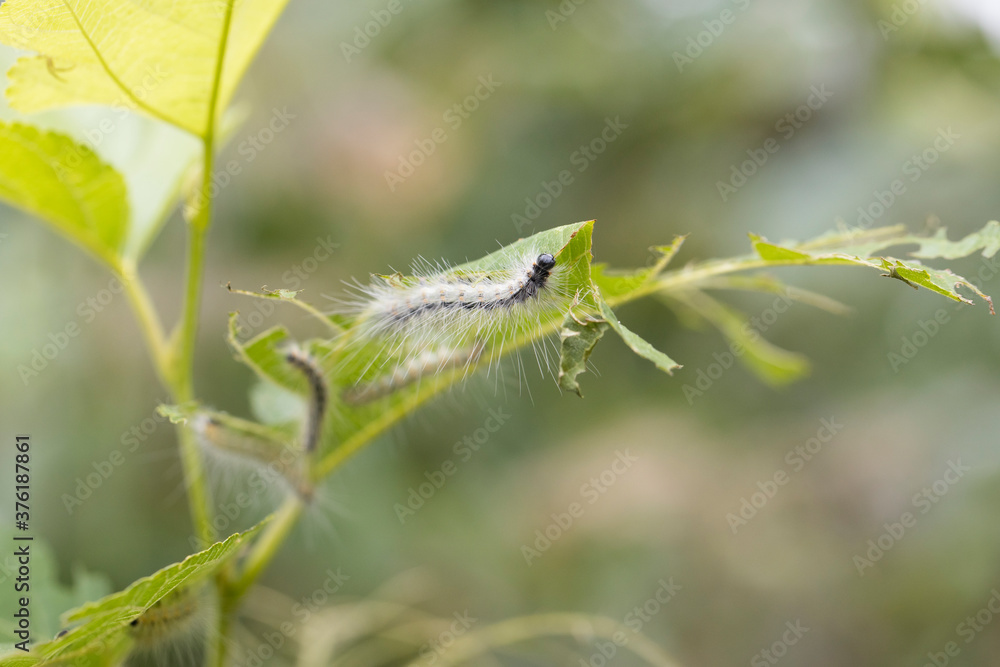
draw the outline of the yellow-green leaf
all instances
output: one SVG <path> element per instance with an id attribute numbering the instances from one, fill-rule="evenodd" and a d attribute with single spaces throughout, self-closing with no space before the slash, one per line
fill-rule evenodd
<path id="1" fill-rule="evenodd" d="M 0 123 L 0 153 L 5 157 L 0 162 L 0 199 L 39 217 L 113 267 L 120 267 L 119 257 L 128 229 L 128 208 L 124 179 L 113 168 L 102 162 L 92 150 L 61 134 L 40 131 L 28 125 Z"/>
<path id="2" fill-rule="evenodd" d="M 0 42 L 38 54 L 21 58 L 9 72 L 8 98 L 13 108 L 28 112 L 76 104 L 98 104 L 137 109 L 202 137 L 213 131 L 215 123 L 208 115 L 214 99 L 216 116 L 227 107 L 242 76 L 288 0 L 149 0 L 140 3 L 124 0 L 9 0 L 0 5 Z M 220 53 L 224 54 L 218 79 Z"/>

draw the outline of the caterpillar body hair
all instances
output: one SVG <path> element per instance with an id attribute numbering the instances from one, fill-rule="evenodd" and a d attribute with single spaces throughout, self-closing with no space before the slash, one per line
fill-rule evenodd
<path id="1" fill-rule="evenodd" d="M 131 621 L 129 627 L 129 634 L 134 643 L 129 655 L 129 664 L 197 664 L 196 651 L 205 638 L 205 630 L 209 625 L 208 621 L 211 617 L 212 601 L 203 586 L 188 586 L 175 589 L 146 609 L 142 614 Z"/>
<path id="2" fill-rule="evenodd" d="M 296 346 L 287 350 L 285 357 L 286 361 L 301 372 L 306 378 L 310 391 L 309 408 L 303 433 L 303 450 L 308 453 L 315 451 L 319 442 L 329 397 L 325 376 L 316 359 Z"/>
<path id="3" fill-rule="evenodd" d="M 456 277 L 435 283 L 425 278 L 412 288 L 399 291 L 373 303 L 378 313 L 392 321 L 401 322 L 439 311 L 457 310 L 484 311 L 501 309 L 524 303 L 537 296 L 545 287 L 556 264 L 554 257 L 548 253 L 542 253 L 533 260 L 530 268 L 508 277 L 487 276 L 478 280 Z"/>
<path id="4" fill-rule="evenodd" d="M 351 405 L 362 405 L 385 397 L 401 389 L 418 382 L 424 377 L 455 368 L 468 367 L 476 362 L 483 350 L 483 344 L 477 343 L 469 347 L 457 350 L 447 349 L 429 350 L 395 366 L 392 370 L 369 381 L 345 389 L 343 393 L 344 402 Z"/>
<path id="5" fill-rule="evenodd" d="M 426 355 L 438 355 L 443 350 L 479 349 L 489 360 L 491 367 L 502 356 L 509 341 L 530 330 L 540 328 L 544 318 L 563 316 L 570 300 L 565 285 L 568 266 L 553 249 L 521 245 L 489 255 L 483 269 L 433 264 L 419 259 L 413 266 L 413 276 L 375 276 L 368 285 L 354 284 L 352 298 L 339 301 L 339 313 L 350 316 L 354 323 L 345 351 L 355 346 L 354 354 L 342 354 L 340 364 L 349 366 L 362 349 L 376 346 L 378 353 L 366 358 L 368 366 L 353 369 L 359 387 L 344 394 L 347 401 L 365 402 L 367 394 L 362 387 L 368 384 L 375 397 L 434 371 L 434 365 L 421 360 Z M 539 360 L 539 367 L 549 366 L 547 357 Z"/>
<path id="6" fill-rule="evenodd" d="M 261 434 L 241 429 L 236 425 L 244 423 L 225 414 L 200 412 L 191 420 L 191 426 L 204 450 L 220 462 L 220 466 L 229 469 L 233 467 L 233 461 L 248 464 L 259 469 L 261 479 L 278 481 L 297 494 L 306 502 L 313 498 L 313 487 L 308 477 L 307 468 L 301 449 L 295 448 L 290 441 L 278 441 L 269 435 L 265 437 Z"/>

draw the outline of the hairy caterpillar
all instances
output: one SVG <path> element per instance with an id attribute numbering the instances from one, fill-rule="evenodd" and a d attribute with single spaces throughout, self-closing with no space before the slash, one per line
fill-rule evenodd
<path id="1" fill-rule="evenodd" d="M 487 270 L 416 261 L 412 276 L 374 276 L 370 285 L 353 284 L 353 298 L 341 301 L 339 311 L 355 321 L 340 364 L 349 366 L 364 348 L 368 353 L 367 362 L 354 369 L 355 385 L 343 393 L 345 402 L 357 404 L 381 398 L 430 374 L 457 366 L 447 360 L 452 354 L 459 357 L 458 363 L 475 364 L 486 349 L 491 368 L 496 364 L 511 340 L 541 325 L 546 318 L 562 316 L 569 301 L 565 281 L 567 266 L 552 249 L 523 247 L 490 255 Z M 535 346 L 540 371 L 549 366 L 546 350 Z M 461 360 L 464 350 L 477 352 Z"/>
<path id="2" fill-rule="evenodd" d="M 135 643 L 130 653 L 128 663 L 132 665 L 197 664 L 197 654 L 210 618 L 211 599 L 202 586 L 189 586 L 176 589 L 157 601 L 129 624 L 129 634 Z"/>
<path id="3" fill-rule="evenodd" d="M 248 487 L 248 496 L 253 499 L 273 488 L 272 481 L 276 481 L 297 494 L 304 500 L 312 500 L 313 488 L 309 480 L 301 450 L 295 447 L 289 442 L 279 440 L 268 434 L 259 433 L 240 427 L 244 422 L 223 414 L 200 412 L 191 421 L 191 426 L 204 450 L 218 460 L 218 468 L 232 473 L 235 479 L 246 480 Z M 243 463 L 259 469 L 259 473 L 246 477 L 233 470 L 233 463 Z"/>
<path id="4" fill-rule="evenodd" d="M 380 276 L 370 285 L 361 287 L 362 299 L 347 304 L 354 309 L 370 335 L 407 334 L 422 330 L 433 330 L 458 338 L 483 331 L 488 325 L 500 319 L 523 316 L 552 285 L 557 262 L 552 254 L 544 252 L 516 259 L 509 268 L 488 272 L 458 271 L 421 262 L 414 265 L 415 278 L 406 279 L 401 276 Z"/>
<path id="5" fill-rule="evenodd" d="M 304 374 L 307 380 L 310 390 L 309 408 L 303 433 L 303 450 L 308 453 L 315 451 L 321 435 L 321 430 L 328 401 L 328 392 L 325 378 L 322 370 L 315 359 L 302 350 L 296 347 L 292 347 L 286 352 L 285 360 Z"/>
<path id="6" fill-rule="evenodd" d="M 482 352 L 483 346 L 477 343 L 470 347 L 457 350 L 448 349 L 432 350 L 424 352 L 412 359 L 398 365 L 389 372 L 379 376 L 370 381 L 346 389 L 343 394 L 344 403 L 359 405 L 379 399 L 417 382 L 423 377 L 449 369 L 467 367 L 475 362 Z"/>

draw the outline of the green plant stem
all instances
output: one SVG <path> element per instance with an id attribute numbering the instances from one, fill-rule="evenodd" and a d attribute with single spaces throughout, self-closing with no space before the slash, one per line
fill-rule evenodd
<path id="1" fill-rule="evenodd" d="M 296 494 L 287 498 L 280 508 L 273 514 L 260 537 L 255 540 L 247 557 L 241 574 L 238 579 L 230 583 L 225 594 L 224 609 L 233 609 L 238 602 L 275 556 L 281 545 L 295 524 L 303 509 L 303 503 Z"/>
<path id="2" fill-rule="evenodd" d="M 204 665 L 218 665 L 222 666 L 227 664 L 227 643 L 225 640 L 228 634 L 229 624 L 229 615 L 221 603 L 214 608 L 214 614 L 215 618 L 211 620 L 211 625 L 214 629 L 217 637 L 216 641 L 209 640 L 206 644 L 207 651 L 205 656 Z M 221 584 L 217 584 L 217 590 L 222 590 L 223 588 Z"/>
<path id="3" fill-rule="evenodd" d="M 200 301 L 205 236 L 211 224 L 212 202 L 211 194 L 219 94 L 225 57 L 231 28 L 234 0 L 226 0 L 205 127 L 203 136 L 204 156 L 201 186 L 196 198 L 196 208 L 189 224 L 190 237 L 188 279 L 185 301 L 185 314 L 180 331 L 179 349 L 186 374 L 183 385 L 193 396 L 193 354 Z M 227 661 L 226 650 L 231 609 L 227 599 L 230 571 L 228 567 L 219 574 L 216 584 L 219 601 L 213 639 L 209 641 L 205 664 L 225 667 Z M 212 531 L 204 483 L 195 488 L 189 487 L 190 504 L 204 508 L 208 531 Z M 189 435 L 187 449 L 192 455 L 189 462 L 200 472 L 201 460 L 197 445 Z M 186 441 L 182 437 L 182 450 Z"/>
<path id="4" fill-rule="evenodd" d="M 171 388 L 169 367 L 164 332 L 158 316 L 146 289 L 134 266 L 125 266 L 117 273 L 135 315 L 158 377 L 162 385 L 167 389 Z"/>

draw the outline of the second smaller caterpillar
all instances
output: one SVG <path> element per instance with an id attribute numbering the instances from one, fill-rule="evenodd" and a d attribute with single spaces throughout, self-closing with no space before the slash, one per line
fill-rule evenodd
<path id="1" fill-rule="evenodd" d="M 457 350 L 445 349 L 426 351 L 399 365 L 390 372 L 372 380 L 346 389 L 343 393 L 344 402 L 353 405 L 360 405 L 380 399 L 417 382 L 426 376 L 452 369 L 471 366 L 477 361 L 483 350 L 483 345 L 478 343 L 469 347 Z"/>

